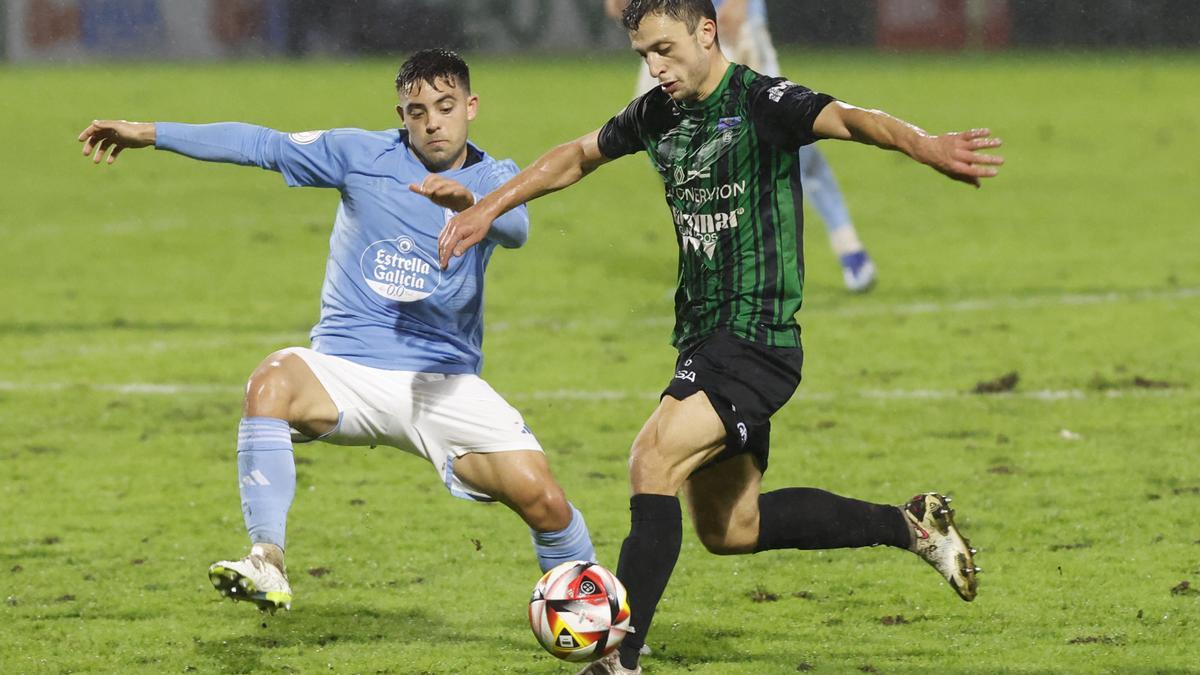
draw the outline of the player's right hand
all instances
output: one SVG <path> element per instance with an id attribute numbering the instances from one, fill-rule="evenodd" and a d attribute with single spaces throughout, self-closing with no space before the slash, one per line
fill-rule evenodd
<path id="1" fill-rule="evenodd" d="M 124 148 L 140 148 L 154 145 L 156 138 L 154 123 L 147 123 L 107 120 L 94 120 L 79 136 L 78 140 L 84 144 L 82 154 L 90 157 L 96 165 L 106 158 L 107 164 L 112 165 Z"/>
<path id="2" fill-rule="evenodd" d="M 460 257 L 470 248 L 482 241 L 492 226 L 493 218 L 476 204 L 452 217 L 447 223 L 439 236 L 438 243 L 439 258 L 442 269 L 447 269 L 451 257 Z"/>

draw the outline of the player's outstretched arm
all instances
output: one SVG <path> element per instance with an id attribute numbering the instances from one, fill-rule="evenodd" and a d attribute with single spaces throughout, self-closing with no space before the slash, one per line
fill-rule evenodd
<path id="1" fill-rule="evenodd" d="M 508 211 L 529 201 L 573 185 L 589 173 L 610 160 L 599 151 L 598 130 L 575 140 L 558 146 L 543 155 L 532 164 L 472 206 L 451 219 L 440 234 L 438 243 L 440 263 L 444 269 L 448 266 L 450 258 L 461 256 L 471 247 L 483 240 L 495 220 Z"/>
<path id="2" fill-rule="evenodd" d="M 95 120 L 79 135 L 78 140 L 84 144 L 82 154 L 90 157 L 95 164 L 99 164 L 103 161 L 110 165 L 114 163 L 121 152 L 127 148 L 140 148 L 154 146 L 156 139 L 156 132 L 154 123 L 147 123 L 107 120 Z"/>
<path id="3" fill-rule="evenodd" d="M 84 145 L 83 154 L 90 155 L 95 163 L 100 163 L 108 152 L 107 161 L 111 165 L 125 148 L 153 147 L 197 160 L 257 167 L 282 173 L 288 185 L 295 186 L 342 187 L 346 173 L 345 154 L 336 138 L 342 132 L 352 133 L 356 130 L 315 131 L 293 134 L 284 133 L 266 127 L 236 122 L 205 124 L 186 124 L 167 122 L 143 123 L 95 120 L 78 138 Z"/>
<path id="4" fill-rule="evenodd" d="M 981 179 L 996 176 L 1004 160 L 1000 156 L 985 154 L 985 150 L 1002 146 L 1002 140 L 991 137 L 989 129 L 973 129 L 969 131 L 932 135 L 917 127 L 878 110 L 866 110 L 835 100 L 823 109 L 813 122 L 813 132 L 820 137 L 861 142 L 886 149 L 897 150 L 953 179 L 979 187 Z"/>

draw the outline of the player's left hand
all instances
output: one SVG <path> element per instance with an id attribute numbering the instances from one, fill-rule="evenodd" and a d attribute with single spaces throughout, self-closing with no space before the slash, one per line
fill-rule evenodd
<path id="1" fill-rule="evenodd" d="M 491 228 L 493 220 L 484 210 L 476 206 L 465 210 L 450 219 L 442 230 L 438 240 L 438 248 L 439 258 L 442 269 L 447 269 L 451 257 L 460 257 L 470 248 L 482 241 Z"/>
<path id="2" fill-rule="evenodd" d="M 961 132 L 955 132 L 929 137 L 920 154 L 919 160 L 952 179 L 980 187 L 981 179 L 997 176 L 998 167 L 1004 163 L 1003 157 L 982 153 L 983 150 L 1002 146 L 1002 141 L 997 138 L 991 138 L 990 130 L 984 128 Z"/>
<path id="3" fill-rule="evenodd" d="M 420 184 L 410 184 L 409 188 L 411 191 L 426 197 L 438 205 L 456 212 L 461 212 L 471 207 L 475 202 L 475 197 L 464 185 L 452 179 L 430 173 Z"/>

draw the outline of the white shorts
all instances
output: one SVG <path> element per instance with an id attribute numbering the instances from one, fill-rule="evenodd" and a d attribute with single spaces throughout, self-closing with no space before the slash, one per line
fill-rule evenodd
<path id="1" fill-rule="evenodd" d="M 446 486 L 454 496 L 481 501 L 492 501 L 491 497 L 470 489 L 453 474 L 454 460 L 466 454 L 514 451 L 542 451 L 541 446 L 518 412 L 481 378 L 473 374 L 446 374 L 383 370 L 360 365 L 346 359 L 319 353 L 307 348 L 291 348 L 284 351 L 303 359 L 339 409 L 339 421 L 333 430 L 315 439 L 293 430 L 293 442 L 323 441 L 346 446 L 392 446 L 424 458 L 434 466 Z"/>

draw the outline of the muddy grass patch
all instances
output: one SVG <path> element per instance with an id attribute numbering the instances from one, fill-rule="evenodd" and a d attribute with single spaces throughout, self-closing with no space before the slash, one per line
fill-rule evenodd
<path id="1" fill-rule="evenodd" d="M 1015 389 L 1020 379 L 1018 371 L 1012 371 L 993 379 L 978 381 L 972 391 L 975 394 L 991 394 L 1011 392 Z"/>

